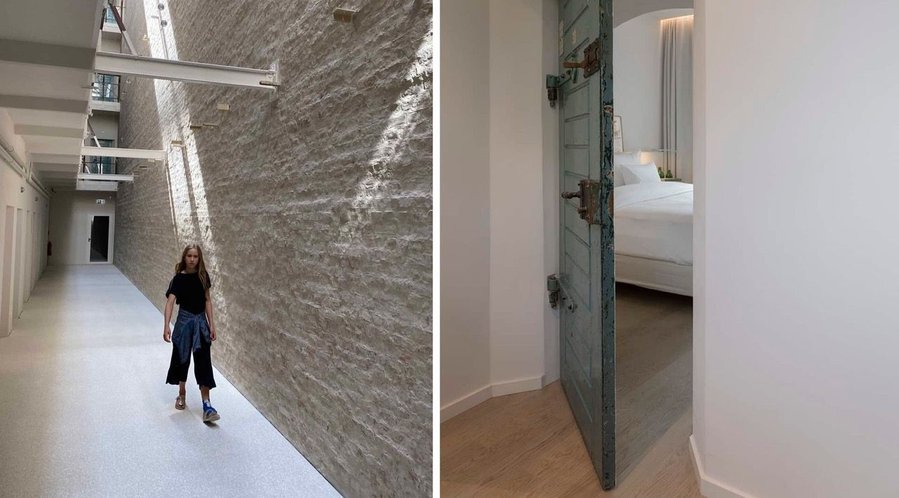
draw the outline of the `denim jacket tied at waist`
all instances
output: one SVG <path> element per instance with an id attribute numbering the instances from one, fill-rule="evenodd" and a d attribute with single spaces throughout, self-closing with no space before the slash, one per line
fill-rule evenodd
<path id="1" fill-rule="evenodd" d="M 178 352 L 180 361 L 182 364 L 188 361 L 190 357 L 191 351 L 195 351 L 201 348 L 201 338 L 207 344 L 211 343 L 209 328 L 205 313 L 194 314 L 179 308 L 179 310 L 172 337 L 175 347 Z"/>

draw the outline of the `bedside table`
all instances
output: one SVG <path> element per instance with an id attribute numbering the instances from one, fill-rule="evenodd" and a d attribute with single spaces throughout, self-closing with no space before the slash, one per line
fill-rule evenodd
<path id="1" fill-rule="evenodd" d="M 679 178 L 661 178 L 662 181 L 675 182 L 682 182 L 683 180 Z"/>

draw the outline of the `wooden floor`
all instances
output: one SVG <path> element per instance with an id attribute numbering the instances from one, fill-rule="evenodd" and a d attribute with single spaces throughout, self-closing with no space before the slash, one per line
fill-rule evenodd
<path id="1" fill-rule="evenodd" d="M 613 491 L 602 492 L 559 382 L 540 390 L 491 399 L 441 425 L 441 496 L 535 496 L 700 497 L 692 465 L 688 439 L 691 432 L 691 349 L 692 299 L 619 284 L 617 291 L 617 448 L 618 485 Z"/>

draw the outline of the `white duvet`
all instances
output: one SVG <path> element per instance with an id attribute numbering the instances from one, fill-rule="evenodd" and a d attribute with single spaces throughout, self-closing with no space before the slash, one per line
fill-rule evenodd
<path id="1" fill-rule="evenodd" d="M 625 255 L 667 261 L 684 265 L 692 265 L 693 185 L 676 182 L 647 182 L 616 187 L 614 193 L 615 253 Z"/>

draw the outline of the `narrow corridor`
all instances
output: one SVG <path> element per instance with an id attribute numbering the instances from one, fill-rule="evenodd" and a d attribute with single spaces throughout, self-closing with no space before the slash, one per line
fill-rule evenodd
<path id="1" fill-rule="evenodd" d="M 173 405 L 178 388 L 164 383 L 172 346 L 162 341 L 162 315 L 115 267 L 110 265 L 49 267 L 37 283 L 11 336 L 0 341 L 0 496 L 340 496 L 291 444 L 218 372 L 211 399 L 223 417 L 216 426 L 203 424 L 200 397 L 191 371 L 188 378 L 187 411 L 176 411 Z"/>

